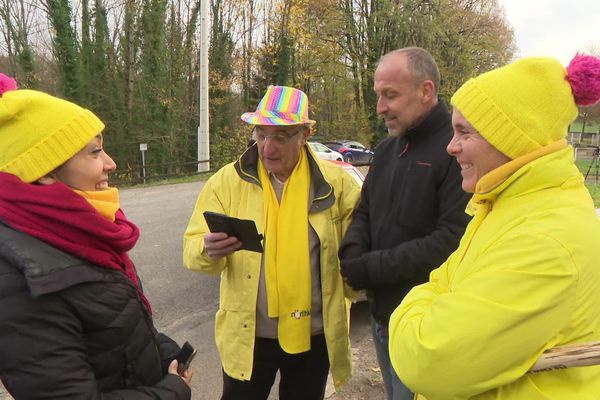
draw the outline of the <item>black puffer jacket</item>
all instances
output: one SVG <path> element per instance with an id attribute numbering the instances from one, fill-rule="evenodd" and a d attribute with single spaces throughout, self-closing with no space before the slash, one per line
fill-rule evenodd
<path id="1" fill-rule="evenodd" d="M 191 391 L 181 378 L 167 373 L 167 366 L 180 348 L 167 337 L 157 333 L 132 283 L 120 272 L 98 267 L 74 257 L 32 237 L 8 227 L 0 221 L 0 377 L 7 390 L 17 399 L 190 399 Z"/>
<path id="2" fill-rule="evenodd" d="M 462 178 L 458 163 L 447 153 L 446 148 L 453 135 L 450 115 L 445 104 L 441 100 L 420 124 L 408 130 L 403 136 L 386 138 L 376 149 L 371 167 L 364 183 L 360 202 L 340 247 L 340 259 L 354 259 L 364 270 L 362 286 L 367 289 L 367 297 L 373 317 L 382 324 L 387 324 L 391 314 L 411 288 L 428 280 L 429 273 L 443 262 L 457 247 L 469 219 L 464 210 L 470 196 L 462 190 Z"/>

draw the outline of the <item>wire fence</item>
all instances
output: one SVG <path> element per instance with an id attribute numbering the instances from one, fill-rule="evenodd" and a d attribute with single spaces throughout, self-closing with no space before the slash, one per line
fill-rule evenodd
<path id="1" fill-rule="evenodd" d="M 126 186 L 140 184 L 144 184 L 152 181 L 190 176 L 199 174 L 198 167 L 203 164 L 209 164 L 210 160 L 195 161 L 183 162 L 179 161 L 166 163 L 146 164 L 136 164 L 130 165 L 126 168 L 116 170 L 111 175 L 110 179 L 111 185 L 120 186 Z"/>

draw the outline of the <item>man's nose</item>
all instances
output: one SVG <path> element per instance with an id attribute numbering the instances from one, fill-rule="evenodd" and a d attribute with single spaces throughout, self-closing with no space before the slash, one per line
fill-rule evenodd
<path id="1" fill-rule="evenodd" d="M 377 114 L 382 114 L 388 111 L 387 103 L 380 97 L 377 99 L 376 110 Z"/>
<path id="2" fill-rule="evenodd" d="M 276 146 L 275 142 L 271 137 L 267 136 L 264 141 L 263 144 L 263 152 L 270 153 L 271 153 L 276 150 Z"/>

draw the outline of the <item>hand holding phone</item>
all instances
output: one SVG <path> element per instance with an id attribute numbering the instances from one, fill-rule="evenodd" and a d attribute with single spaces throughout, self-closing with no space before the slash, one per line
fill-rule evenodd
<path id="1" fill-rule="evenodd" d="M 193 359 L 196 354 L 196 350 L 190 343 L 186 341 L 181 348 L 180 352 L 178 354 L 175 359 L 178 361 L 178 365 L 177 372 L 180 374 L 189 369 L 189 367 Z"/>

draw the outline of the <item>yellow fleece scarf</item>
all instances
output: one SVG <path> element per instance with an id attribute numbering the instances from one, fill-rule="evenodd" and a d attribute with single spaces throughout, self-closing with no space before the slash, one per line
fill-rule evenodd
<path id="1" fill-rule="evenodd" d="M 462 252 L 459 258 L 462 261 L 469 247 L 476 232 L 483 221 L 491 210 L 493 202 L 501 190 L 497 193 L 493 193 L 496 189 L 505 184 L 514 173 L 527 164 L 537 159 L 554 152 L 559 151 L 566 147 L 567 143 L 565 139 L 561 139 L 537 150 L 519 157 L 508 162 L 489 172 L 478 180 L 476 185 L 475 192 L 473 196 L 467 205 L 465 212 L 474 217 L 468 226 L 463 238 L 467 238 L 467 245 L 461 246 Z"/>
<path id="2" fill-rule="evenodd" d="M 93 206 L 101 215 L 113 222 L 115 221 L 115 215 L 120 206 L 119 201 L 118 188 L 107 188 L 109 189 L 98 191 L 92 191 L 84 192 L 86 191 L 73 190 L 87 200 L 89 204 Z"/>
<path id="3" fill-rule="evenodd" d="M 297 164 L 286 182 L 279 202 L 270 181 L 268 172 L 259 160 L 259 176 L 263 191 L 265 223 L 265 246 L 264 259 L 268 309 L 269 318 L 278 318 L 278 336 L 279 344 L 286 353 L 295 354 L 310 350 L 311 318 L 311 279 L 308 232 L 308 203 L 310 174 L 306 151 L 302 148 Z"/>
<path id="4" fill-rule="evenodd" d="M 480 178 L 476 185 L 475 194 L 486 194 L 492 191 L 503 183 L 514 173 L 522 167 L 531 162 L 546 155 L 550 154 L 563 149 L 568 145 L 566 139 L 561 139 L 557 141 L 514 159 L 502 165 Z"/>

